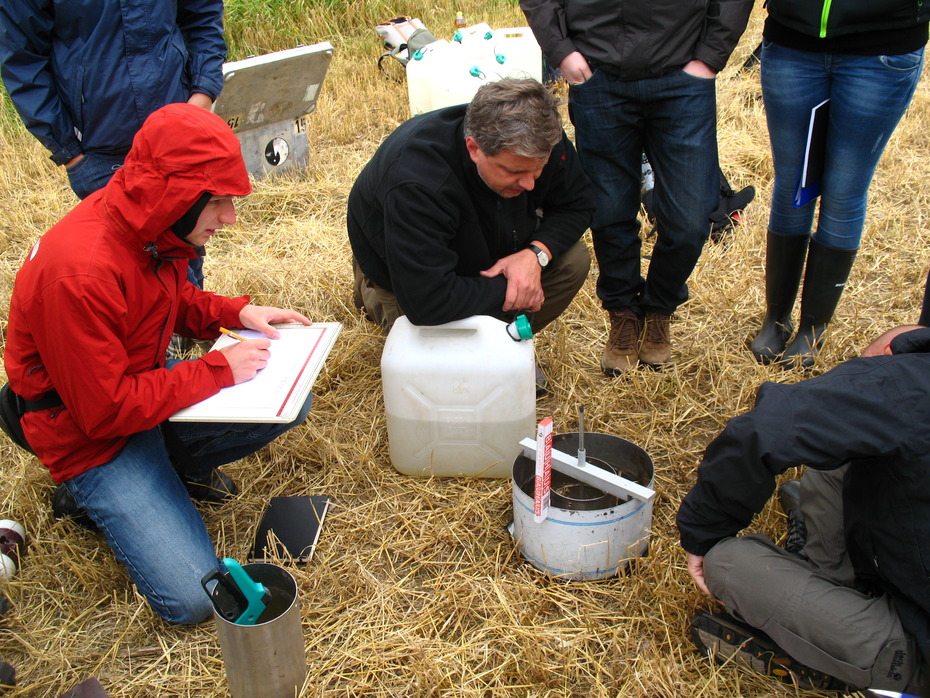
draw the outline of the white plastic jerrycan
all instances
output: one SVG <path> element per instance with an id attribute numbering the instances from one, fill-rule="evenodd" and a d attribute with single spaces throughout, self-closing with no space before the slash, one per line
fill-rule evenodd
<path id="1" fill-rule="evenodd" d="M 475 316 L 437 326 L 413 326 L 405 316 L 396 321 L 386 340 L 381 362 L 383 386 L 391 462 L 399 472 L 417 476 L 443 476 L 510 477 L 512 463 L 521 450 L 519 440 L 533 434 L 535 425 L 535 363 L 532 339 L 517 341 L 508 333 L 508 324 L 489 316 Z"/>

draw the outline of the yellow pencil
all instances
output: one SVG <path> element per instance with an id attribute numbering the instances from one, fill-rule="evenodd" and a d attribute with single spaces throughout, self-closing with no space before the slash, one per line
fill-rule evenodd
<path id="1" fill-rule="evenodd" d="M 219 329 L 220 332 L 229 336 L 239 341 L 246 341 L 246 338 L 221 326 Z"/>

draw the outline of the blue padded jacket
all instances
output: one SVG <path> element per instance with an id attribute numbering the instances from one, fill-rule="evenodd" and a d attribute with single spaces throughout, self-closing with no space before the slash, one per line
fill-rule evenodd
<path id="1" fill-rule="evenodd" d="M 146 117 L 164 104 L 187 101 L 192 92 L 203 92 L 215 100 L 223 85 L 222 66 L 227 51 L 223 34 L 223 4 L 219 0 L 5 0 L 0 5 L 0 71 L 6 88 L 27 129 L 51 152 L 51 160 L 60 165 L 85 152 L 125 154 Z"/>

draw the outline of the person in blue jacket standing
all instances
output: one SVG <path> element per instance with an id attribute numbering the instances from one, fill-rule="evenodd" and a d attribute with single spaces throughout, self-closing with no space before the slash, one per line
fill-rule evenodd
<path id="1" fill-rule="evenodd" d="M 150 114 L 168 103 L 187 102 L 209 109 L 223 87 L 222 66 L 226 56 L 222 0 L 177 0 L 153 3 L 140 0 L 4 0 L 0 5 L 0 74 L 13 103 L 28 130 L 50 151 L 53 163 L 66 168 L 71 188 L 80 199 L 103 187 L 122 164 L 138 129 Z M 192 261 L 190 279 L 202 287 L 202 257 Z"/>

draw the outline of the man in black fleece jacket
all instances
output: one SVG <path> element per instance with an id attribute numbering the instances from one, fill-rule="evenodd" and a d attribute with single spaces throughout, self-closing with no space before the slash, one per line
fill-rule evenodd
<path id="1" fill-rule="evenodd" d="M 591 260 L 581 237 L 593 216 L 594 204 L 588 180 L 580 166 L 575 149 L 563 131 L 555 98 L 537 81 L 507 78 L 481 87 L 470 104 L 450 107 L 411 118 L 387 137 L 357 179 L 349 195 L 347 225 L 354 256 L 355 303 L 387 332 L 401 314 L 417 325 L 435 325 L 481 314 L 508 320 L 523 310 L 533 311 L 533 332 L 537 332 L 563 312 L 585 280 Z"/>

